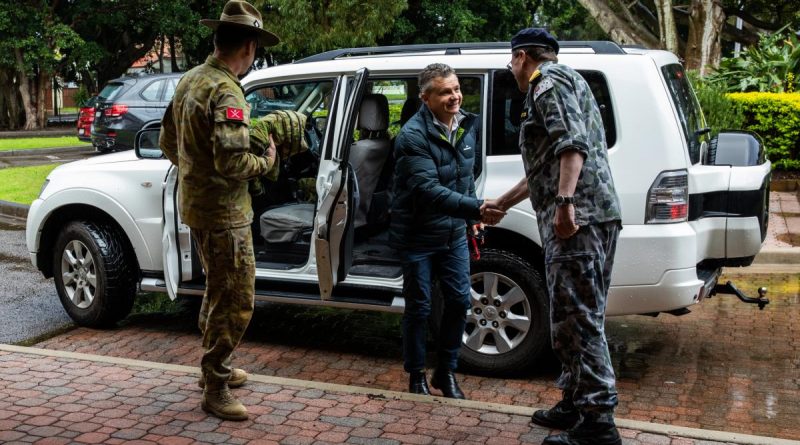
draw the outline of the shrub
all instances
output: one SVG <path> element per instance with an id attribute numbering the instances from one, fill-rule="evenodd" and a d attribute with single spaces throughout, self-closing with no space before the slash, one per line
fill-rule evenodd
<path id="1" fill-rule="evenodd" d="M 74 94 L 73 98 L 77 107 L 83 107 L 88 102 L 91 97 L 91 95 L 88 91 L 84 85 L 80 85 L 78 89 Z"/>
<path id="2" fill-rule="evenodd" d="M 688 74 L 696 95 L 700 104 L 708 126 L 711 130 L 712 137 L 724 130 L 741 130 L 744 126 L 745 118 L 741 108 L 735 101 L 727 96 L 724 90 L 720 85 L 709 82 L 705 79 L 698 76 L 697 72 L 691 70 Z"/>
<path id="3" fill-rule="evenodd" d="M 795 170 L 800 169 L 800 93 L 732 93 L 727 96 L 735 101 L 744 113 L 745 119 L 745 129 L 758 133 L 764 140 L 767 153 L 774 166 L 780 169 Z"/>
<path id="4" fill-rule="evenodd" d="M 763 92 L 790 92 L 797 91 L 800 72 L 800 40 L 796 34 L 785 27 L 771 35 L 762 35 L 758 44 L 748 47 L 739 57 L 723 59 L 717 72 L 709 76 L 708 80 L 717 83 L 730 92 L 758 91 Z"/>

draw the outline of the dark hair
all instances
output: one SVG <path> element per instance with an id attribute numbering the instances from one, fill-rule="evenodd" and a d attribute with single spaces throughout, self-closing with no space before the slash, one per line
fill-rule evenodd
<path id="1" fill-rule="evenodd" d="M 537 62 L 544 61 L 549 61 L 558 62 L 557 56 L 555 52 L 552 48 L 540 46 L 532 46 L 519 49 L 525 51 L 527 55 Z"/>
<path id="2" fill-rule="evenodd" d="M 228 54 L 236 51 L 252 41 L 258 42 L 258 33 L 241 27 L 221 24 L 217 29 L 214 35 L 214 44 L 216 49 L 223 54 Z"/>
<path id="3" fill-rule="evenodd" d="M 433 79 L 438 78 L 446 78 L 456 74 L 454 69 L 448 65 L 440 63 L 434 63 L 425 67 L 418 75 L 418 84 L 421 93 L 426 93 L 430 90 Z"/>

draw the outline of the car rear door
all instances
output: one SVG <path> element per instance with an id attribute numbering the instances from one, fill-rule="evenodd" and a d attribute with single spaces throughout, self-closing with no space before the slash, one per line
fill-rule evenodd
<path id="1" fill-rule="evenodd" d="M 317 182 L 322 185 L 320 203 L 314 223 L 314 244 L 320 295 L 323 300 L 331 299 L 335 285 L 346 278 L 352 259 L 352 249 L 355 211 L 357 206 L 354 201 L 356 184 L 352 168 L 347 161 L 355 127 L 357 113 L 367 85 L 368 70 L 363 68 L 349 75 L 347 81 L 340 82 L 338 95 L 346 100 L 337 101 L 337 113 L 341 118 L 336 119 L 338 131 L 333 134 L 336 142 L 329 153 L 325 154 L 320 164 L 320 172 Z"/>

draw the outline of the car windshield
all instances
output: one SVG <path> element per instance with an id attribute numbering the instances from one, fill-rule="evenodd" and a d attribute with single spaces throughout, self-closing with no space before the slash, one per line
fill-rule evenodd
<path id="1" fill-rule="evenodd" d="M 98 95 L 98 100 L 102 100 L 104 101 L 109 100 L 113 100 L 121 91 L 124 85 L 125 84 L 115 82 L 113 83 L 108 83 Z"/>
<path id="2" fill-rule="evenodd" d="M 667 83 L 669 92 L 677 110 L 681 126 L 685 136 L 691 161 L 694 164 L 699 162 L 702 144 L 708 143 L 709 133 L 701 108 L 682 66 L 678 64 L 669 64 L 661 68 Z"/>

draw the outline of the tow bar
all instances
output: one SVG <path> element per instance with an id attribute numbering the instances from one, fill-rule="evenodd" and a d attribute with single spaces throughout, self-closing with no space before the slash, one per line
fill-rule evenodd
<path id="1" fill-rule="evenodd" d="M 757 298 L 749 297 L 740 291 L 731 281 L 728 281 L 724 284 L 716 284 L 709 296 L 712 296 L 718 294 L 732 294 L 738 297 L 743 303 L 758 304 L 759 310 L 763 310 L 766 305 L 769 304 L 769 299 L 765 298 L 767 291 L 767 287 L 760 287 L 757 291 L 759 295 Z"/>

